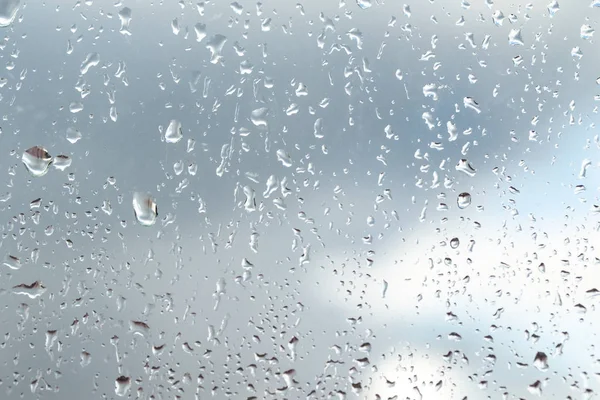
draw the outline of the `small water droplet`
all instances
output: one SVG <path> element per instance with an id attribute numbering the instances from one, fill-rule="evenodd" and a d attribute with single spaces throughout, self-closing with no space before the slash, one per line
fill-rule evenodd
<path id="1" fill-rule="evenodd" d="M 22 160 L 26 168 L 30 174 L 36 177 L 40 177 L 46 174 L 52 162 L 52 156 L 43 147 L 35 146 L 30 148 L 23 153 Z"/>
<path id="2" fill-rule="evenodd" d="M 468 192 L 464 192 L 460 194 L 459 193 L 457 200 L 457 204 L 459 209 L 464 209 L 471 205 L 471 196 Z"/>
<path id="3" fill-rule="evenodd" d="M 156 221 L 158 215 L 157 206 L 154 200 L 150 195 L 140 192 L 136 192 L 133 196 L 133 202 L 134 214 L 137 220 L 141 225 L 145 226 L 149 226 L 153 225 Z"/>

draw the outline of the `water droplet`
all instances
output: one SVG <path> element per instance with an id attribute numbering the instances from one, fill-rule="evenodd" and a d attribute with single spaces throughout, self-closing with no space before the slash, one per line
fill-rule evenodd
<path id="1" fill-rule="evenodd" d="M 471 196 L 468 192 L 464 192 L 460 194 L 459 193 L 457 200 L 457 204 L 459 209 L 464 209 L 471 205 Z"/>
<path id="2" fill-rule="evenodd" d="M 455 169 L 464 173 L 471 177 L 475 176 L 476 172 L 476 171 L 469 161 L 465 159 L 461 159 L 456 166 Z"/>
<path id="3" fill-rule="evenodd" d="M 73 144 L 79 141 L 82 137 L 82 136 L 81 132 L 72 127 L 68 127 L 66 131 L 66 138 L 69 142 Z"/>
<path id="4" fill-rule="evenodd" d="M 546 354 L 542 352 L 538 352 L 535 356 L 533 363 L 533 364 L 538 370 L 543 371 L 547 371 L 549 367 L 548 360 L 548 358 Z"/>
<path id="5" fill-rule="evenodd" d="M 80 356 L 81 360 L 80 363 L 81 367 L 85 367 L 91 363 L 91 354 L 88 352 L 87 351 L 83 351 Z"/>
<path id="6" fill-rule="evenodd" d="M 547 7 L 549 15 L 552 17 L 561 9 L 557 0 L 552 0 L 548 5 Z"/>
<path id="7" fill-rule="evenodd" d="M 82 63 L 80 69 L 80 73 L 83 75 L 87 73 L 91 67 L 97 66 L 98 65 L 100 61 L 100 57 L 98 53 L 94 52 L 88 54 Z"/>
<path id="8" fill-rule="evenodd" d="M 481 113 L 481 109 L 479 105 L 473 98 L 469 97 L 465 97 L 463 100 L 464 107 L 467 108 L 474 110 L 477 114 L 480 114 Z"/>
<path id="9" fill-rule="evenodd" d="M 210 51 L 211 55 L 210 63 L 216 64 L 222 61 L 222 51 L 225 43 L 227 39 L 224 35 L 218 34 L 209 39 L 205 47 Z"/>
<path id="10" fill-rule="evenodd" d="M 130 331 L 134 334 L 135 334 L 146 337 L 149 333 L 150 329 L 149 325 L 144 322 L 140 321 L 130 321 Z"/>
<path id="11" fill-rule="evenodd" d="M 269 114 L 269 109 L 265 107 L 264 107 L 253 110 L 251 114 L 251 120 L 254 125 L 258 127 L 264 126 L 265 128 L 268 124 L 267 119 L 268 112 Z"/>
<path id="12" fill-rule="evenodd" d="M 277 156 L 277 160 L 281 162 L 283 166 L 287 167 L 291 167 L 292 165 L 292 161 L 290 155 L 286 153 L 284 149 L 280 149 L 276 151 Z"/>
<path id="13" fill-rule="evenodd" d="M 4 260 L 3 264 L 11 269 L 16 270 L 21 269 L 22 265 L 19 258 L 15 256 L 9 255 L 7 255 Z"/>
<path id="14" fill-rule="evenodd" d="M 36 281 L 31 284 L 20 284 L 12 288 L 13 293 L 18 294 L 25 295 L 32 299 L 39 297 L 44 294 L 47 289 L 40 281 Z"/>
<path id="15" fill-rule="evenodd" d="M 35 177 L 40 177 L 46 174 L 52 161 L 52 156 L 43 147 L 35 146 L 23 152 L 22 160 L 25 166 L 29 173 Z"/>
<path id="16" fill-rule="evenodd" d="M 509 44 L 514 46 L 518 45 L 523 46 L 524 44 L 521 31 L 520 29 L 512 29 L 509 33 L 508 40 L 509 38 Z"/>
<path id="17" fill-rule="evenodd" d="M 455 237 L 456 238 L 452 238 L 450 242 L 450 247 L 453 249 L 455 249 L 459 247 L 460 243 L 459 239 Z"/>
<path id="18" fill-rule="evenodd" d="M 371 7 L 372 5 L 372 0 L 356 0 L 356 2 L 359 8 L 363 9 L 367 9 Z"/>
<path id="19" fill-rule="evenodd" d="M 72 165 L 72 160 L 69 156 L 63 155 L 59 155 L 54 158 L 53 165 L 56 168 L 62 171 L 63 171 L 67 168 Z"/>
<path id="20" fill-rule="evenodd" d="M 582 39 L 587 40 L 592 39 L 593 35 L 595 31 L 590 25 L 585 24 L 581 26 L 580 30 L 580 34 Z"/>
<path id="21" fill-rule="evenodd" d="M 166 143 L 177 143 L 183 138 L 182 127 L 181 123 L 173 118 L 170 122 L 165 132 L 165 139 Z"/>
<path id="22" fill-rule="evenodd" d="M 140 192 L 136 192 L 133 196 L 133 202 L 134 214 L 137 220 L 141 225 L 145 226 L 149 226 L 153 225 L 156 221 L 158 215 L 157 206 L 154 200 L 150 195 Z"/>
<path id="23" fill-rule="evenodd" d="M 124 35 L 131 35 L 131 33 L 129 29 L 131 20 L 132 18 L 132 10 L 128 7 L 124 7 L 124 8 L 120 10 L 118 14 L 121 24 L 121 26 L 119 32 Z"/>
<path id="24" fill-rule="evenodd" d="M 131 377 L 121 376 L 116 379 L 115 384 L 115 394 L 120 397 L 122 397 L 126 396 L 126 395 L 129 390 L 131 386 Z"/>
<path id="25" fill-rule="evenodd" d="M 6 27 L 10 26 L 13 22 L 18 11 L 20 7 L 20 0 L 0 0 L 0 27 Z"/>

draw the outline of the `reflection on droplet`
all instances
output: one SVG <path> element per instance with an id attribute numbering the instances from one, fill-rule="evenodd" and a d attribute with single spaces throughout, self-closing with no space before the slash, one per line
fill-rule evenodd
<path id="1" fill-rule="evenodd" d="M 181 123 L 177 120 L 173 119 L 170 122 L 165 132 L 165 141 L 168 143 L 177 143 L 183 138 L 182 127 Z"/>
<path id="2" fill-rule="evenodd" d="M 115 394 L 118 396 L 122 397 L 126 395 L 129 390 L 131 386 L 131 377 L 121 376 L 116 379 L 115 384 Z"/>
<path id="3" fill-rule="evenodd" d="M 35 146 L 30 148 L 23 153 L 22 160 L 26 168 L 30 173 L 32 175 L 36 177 L 40 177 L 46 174 L 52 161 L 52 156 L 43 147 Z"/>
<path id="4" fill-rule="evenodd" d="M 471 205 L 471 196 L 468 192 L 464 192 L 460 194 L 459 193 L 457 200 L 457 204 L 459 209 L 464 209 Z"/>
<path id="5" fill-rule="evenodd" d="M 6 27 L 10 26 L 13 22 L 18 11 L 20 6 L 20 0 L 0 0 L 0 27 Z"/>
<path id="6" fill-rule="evenodd" d="M 54 158 L 53 165 L 56 168 L 62 171 L 63 171 L 71 165 L 72 161 L 72 160 L 69 156 L 63 155 L 59 155 Z"/>
<path id="7" fill-rule="evenodd" d="M 140 192 L 136 192 L 133 196 L 133 202 L 134 214 L 137 220 L 141 225 L 145 226 L 149 226 L 153 225 L 156 221 L 158 215 L 157 206 L 154 200 L 150 195 Z"/>

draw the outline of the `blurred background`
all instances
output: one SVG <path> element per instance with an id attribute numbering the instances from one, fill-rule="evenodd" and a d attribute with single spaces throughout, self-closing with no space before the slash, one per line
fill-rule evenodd
<path id="1" fill-rule="evenodd" d="M 600 19 L 599 1 L 424 0 L 402 3 L 381 0 L 265 1 L 48 1 L 0 0 L 0 47 L 1 161 L 4 189 L 0 189 L 1 277 L 0 399 L 28 399 L 591 399 L 600 389 L 600 356 L 597 352 L 600 254 L 595 246 L 600 237 L 598 106 L 600 99 L 600 55 L 594 33 Z"/>

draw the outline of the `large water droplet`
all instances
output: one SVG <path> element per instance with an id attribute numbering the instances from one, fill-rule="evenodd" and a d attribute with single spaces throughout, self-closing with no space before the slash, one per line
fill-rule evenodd
<path id="1" fill-rule="evenodd" d="M 85 59 L 82 63 L 80 69 L 80 73 L 83 75 L 87 73 L 91 67 L 97 66 L 98 65 L 100 61 L 100 57 L 98 53 L 94 52 L 88 54 Z"/>
<path id="2" fill-rule="evenodd" d="M 27 150 L 23 153 L 22 160 L 26 168 L 30 173 L 32 175 L 36 177 L 40 177 L 46 174 L 52 162 L 52 156 L 43 147 L 35 146 Z"/>
<path id="3" fill-rule="evenodd" d="M 180 122 L 176 120 L 171 120 L 165 132 L 165 141 L 168 143 L 176 143 L 180 141 L 183 137 L 182 126 Z"/>
<path id="4" fill-rule="evenodd" d="M 72 127 L 68 127 L 66 131 L 66 138 L 69 142 L 73 144 L 79 141 L 82 137 L 82 136 L 81 132 L 76 129 Z"/>
<path id="5" fill-rule="evenodd" d="M 6 27 L 10 26 L 13 22 L 18 11 L 20 6 L 20 0 L 0 0 L 0 27 Z"/>
<path id="6" fill-rule="evenodd" d="M 524 44 L 521 31 L 520 29 L 512 29 L 509 33 L 508 40 L 509 38 L 509 44 L 512 45 L 518 45 L 523 46 Z"/>
<path id="7" fill-rule="evenodd" d="M 20 284 L 12 288 L 13 293 L 25 295 L 32 299 L 34 299 L 44 294 L 47 289 L 41 282 L 36 281 L 31 284 Z"/>
<path id="8" fill-rule="evenodd" d="M 133 196 L 133 202 L 134 214 L 137 220 L 141 225 L 145 226 L 149 226 L 153 225 L 156 221 L 158 214 L 157 205 L 152 197 L 146 193 L 136 192 Z"/>
<path id="9" fill-rule="evenodd" d="M 121 397 L 126 396 L 126 395 L 129 390 L 131 386 L 131 377 L 121 376 L 116 379 L 115 384 L 115 393 L 116 395 Z"/>
<path id="10" fill-rule="evenodd" d="M 542 371 L 546 371 L 549 367 L 548 362 L 548 358 L 546 354 L 542 352 L 538 352 L 535 356 L 533 363 L 533 364 L 538 370 Z"/>
<path id="11" fill-rule="evenodd" d="M 131 20 L 132 18 L 132 11 L 129 7 L 125 7 L 119 11 L 118 15 L 121 23 L 121 27 L 119 31 L 121 34 L 126 35 L 131 35 L 131 33 L 129 29 Z"/>
<path id="12" fill-rule="evenodd" d="M 457 200 L 457 204 L 459 209 L 464 209 L 471 205 L 471 196 L 468 192 L 464 192 L 460 194 L 459 193 Z"/>
<path id="13" fill-rule="evenodd" d="M 63 171 L 71 165 L 72 161 L 72 160 L 69 156 L 63 155 L 59 155 L 54 158 L 53 165 L 56 168 L 62 171 Z"/>

